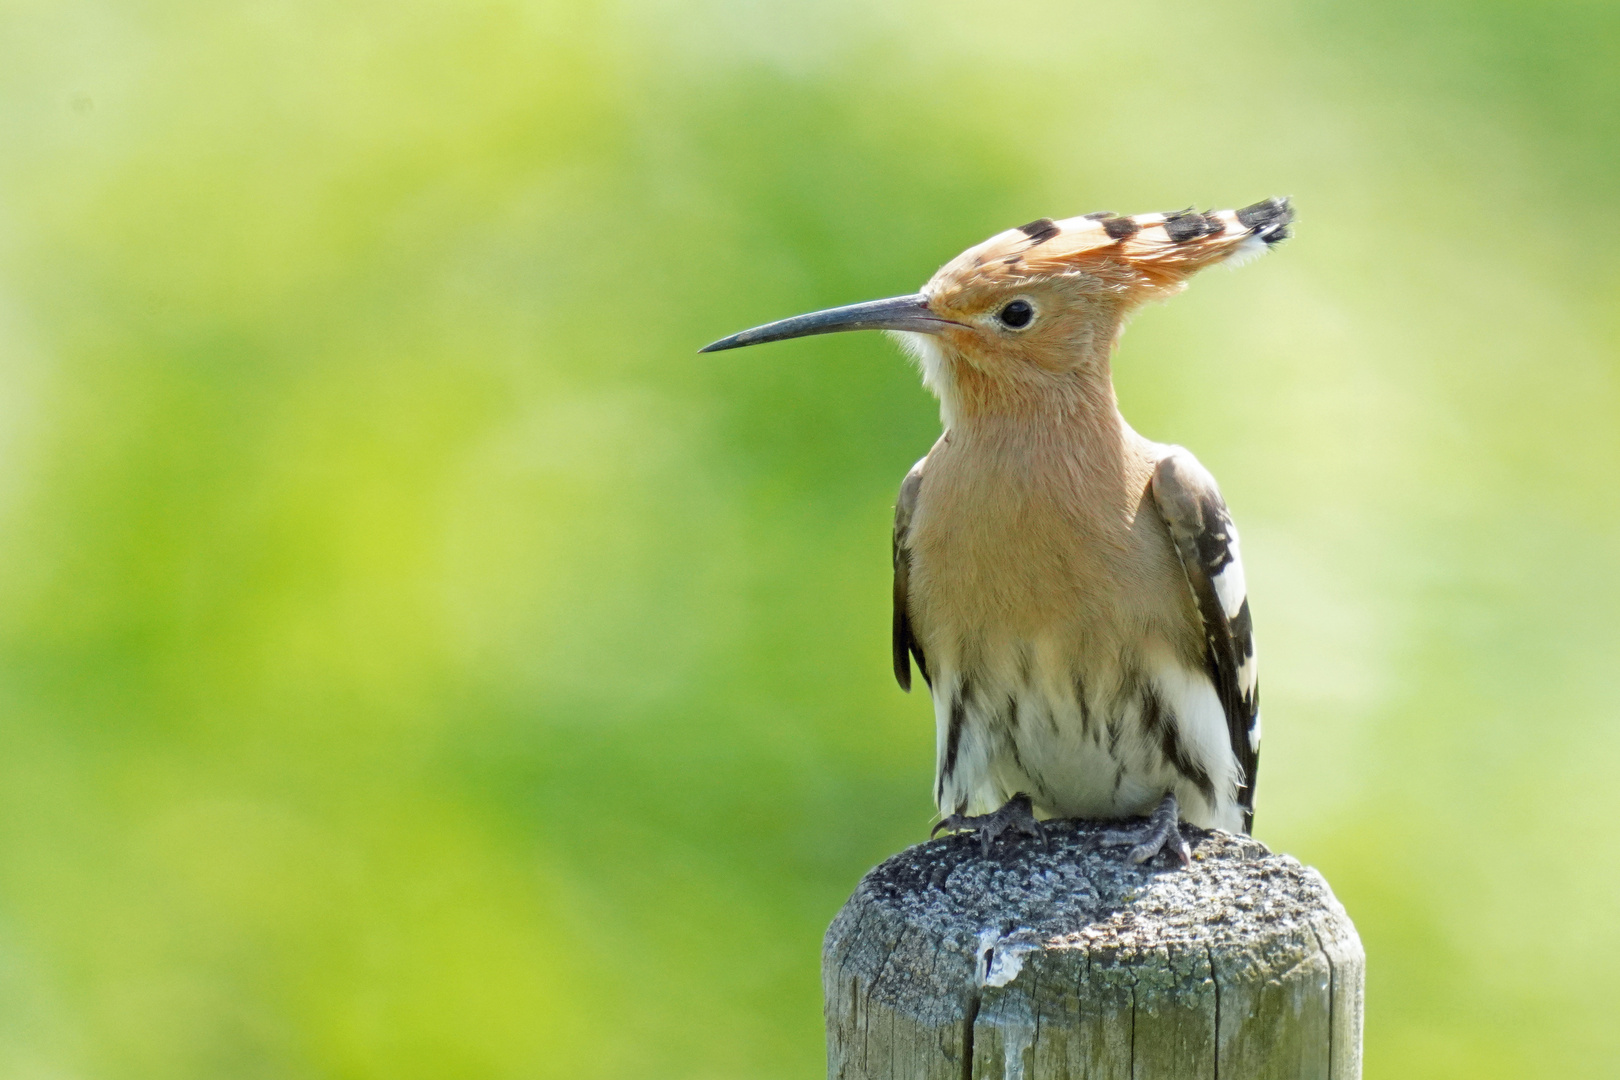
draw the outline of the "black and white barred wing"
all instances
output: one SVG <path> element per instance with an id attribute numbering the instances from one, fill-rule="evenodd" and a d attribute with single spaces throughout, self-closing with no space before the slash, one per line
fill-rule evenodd
<path id="1" fill-rule="evenodd" d="M 1174 446 L 1158 464 L 1151 484 L 1155 503 L 1169 528 L 1199 610 L 1205 634 L 1207 666 L 1226 716 L 1231 748 L 1243 772 L 1237 800 L 1243 806 L 1245 831 L 1251 828 L 1261 729 L 1254 642 L 1238 535 L 1214 479 L 1188 451 Z"/>
<path id="2" fill-rule="evenodd" d="M 927 459 L 923 458 L 911 469 L 902 483 L 896 503 L 893 539 L 893 617 L 892 646 L 894 673 L 901 688 L 909 692 L 911 685 L 911 659 L 914 655 L 925 682 L 930 678 L 927 662 L 914 634 L 909 609 L 909 580 L 912 556 L 909 544 L 909 530 L 922 480 L 922 471 Z"/>

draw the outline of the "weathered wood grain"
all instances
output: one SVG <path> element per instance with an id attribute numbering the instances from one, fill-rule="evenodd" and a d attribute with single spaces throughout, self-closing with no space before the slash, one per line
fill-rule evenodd
<path id="1" fill-rule="evenodd" d="M 945 838 L 908 849 L 869 872 L 828 930 L 823 957 L 830 1079 L 837 1080 L 1188 1080 L 1352 1080 L 1359 1077 L 1364 956 L 1353 926 L 1319 873 L 1246 837 L 1185 829 L 1195 853 L 1190 871 L 1161 858 L 1142 868 L 1125 863 L 1122 848 L 1100 846 L 1103 825 L 1049 821 L 1050 851 L 1027 839 L 996 844 L 987 860 L 972 837 Z"/>

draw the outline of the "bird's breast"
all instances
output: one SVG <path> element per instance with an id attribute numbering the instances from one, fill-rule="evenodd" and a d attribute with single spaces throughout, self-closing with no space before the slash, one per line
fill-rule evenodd
<path id="1" fill-rule="evenodd" d="M 1056 648 L 1116 656 L 1123 642 L 1151 631 L 1174 638 L 1190 627 L 1190 599 L 1166 528 L 1150 501 L 1147 469 L 1122 469 L 1112 483 L 1087 483 L 1072 470 L 998 470 L 946 460 L 935 476 L 925 472 L 911 531 L 910 603 L 915 630 L 928 655 L 965 660 L 999 642 L 1052 642 Z"/>

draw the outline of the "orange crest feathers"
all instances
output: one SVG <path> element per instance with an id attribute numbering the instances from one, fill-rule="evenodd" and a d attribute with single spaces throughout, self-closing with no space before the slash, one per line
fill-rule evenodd
<path id="1" fill-rule="evenodd" d="M 937 273 L 924 293 L 943 288 L 969 293 L 985 287 L 999 289 L 1027 280 L 1052 276 L 1087 275 L 1115 290 L 1144 298 L 1176 289 L 1189 275 L 1213 263 L 1256 255 L 1288 236 L 1294 213 L 1288 199 L 1274 198 L 1239 209 L 1201 212 L 1192 210 L 1121 217 L 1105 211 L 1059 221 L 1044 218 L 999 234 L 960 254 Z"/>

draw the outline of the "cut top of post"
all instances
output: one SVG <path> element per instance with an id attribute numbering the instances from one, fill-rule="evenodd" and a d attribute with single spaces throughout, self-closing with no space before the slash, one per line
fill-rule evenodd
<path id="1" fill-rule="evenodd" d="M 891 858 L 867 874 L 828 931 L 824 952 L 830 1075 L 843 1078 L 1112 1076 L 1351 1077 L 1359 1075 L 1362 953 L 1352 925 L 1319 873 L 1248 838 L 1183 827 L 1194 848 L 1189 870 L 1162 858 L 1140 867 L 1126 861 L 1124 848 L 1102 846 L 1105 825 L 1048 821 L 1049 851 L 1028 838 L 996 843 L 987 859 L 973 837 L 953 837 L 921 844 Z"/>

